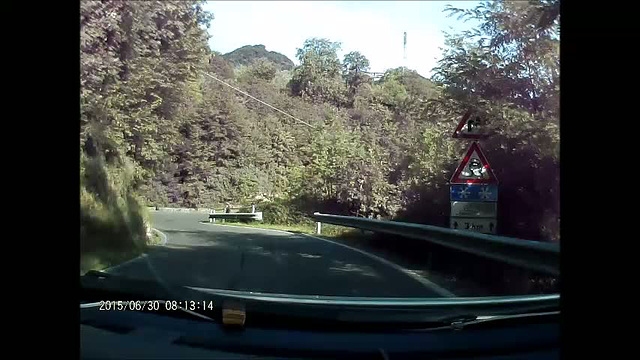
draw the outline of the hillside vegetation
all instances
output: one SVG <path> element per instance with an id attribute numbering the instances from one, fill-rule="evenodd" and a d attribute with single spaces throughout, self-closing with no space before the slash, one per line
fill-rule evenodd
<path id="1" fill-rule="evenodd" d="M 256 203 L 270 223 L 308 222 L 306 215 L 314 211 L 410 221 L 448 227 L 449 201 L 448 182 L 469 142 L 450 138 L 460 117 L 471 107 L 488 121 L 495 134 L 481 144 L 500 182 L 499 213 L 499 234 L 543 241 L 559 241 L 559 25 L 558 0 L 529 2 L 487 2 L 470 11 L 449 9 L 454 16 L 478 18 L 482 25 L 471 32 L 447 35 L 446 45 L 432 79 L 425 79 L 410 69 L 391 69 L 375 84 L 364 73 L 370 65 L 364 53 L 352 52 L 339 59 L 337 54 L 340 44 L 324 38 L 307 39 L 296 52 L 300 65 L 287 70 L 282 61 L 265 56 L 244 63 L 244 53 L 265 48 L 248 46 L 220 57 L 209 50 L 207 29 L 213 16 L 202 10 L 201 1 L 149 2 L 81 2 L 81 68 L 82 250 L 97 253 L 122 246 L 138 250 L 143 234 L 143 205 L 198 207 Z M 312 125 L 308 127 L 253 100 L 208 77 L 204 71 Z M 99 233 L 112 239 L 129 236 L 126 245 L 92 236 Z M 106 224 L 110 224 L 113 235 L 107 235 Z"/>
<path id="2" fill-rule="evenodd" d="M 223 59 L 224 59 L 234 66 L 247 66 L 251 65 L 258 60 L 265 60 L 275 65 L 277 70 L 290 70 L 294 68 L 294 63 L 286 56 L 277 52 L 271 51 L 267 51 L 264 45 L 247 45 L 226 54 L 222 55 Z"/>

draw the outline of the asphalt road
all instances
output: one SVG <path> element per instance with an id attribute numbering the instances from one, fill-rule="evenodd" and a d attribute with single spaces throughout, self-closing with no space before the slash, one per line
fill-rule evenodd
<path id="1" fill-rule="evenodd" d="M 153 226 L 168 237 L 164 246 L 153 246 L 144 256 L 112 268 L 108 272 L 133 278 L 162 281 L 169 284 L 218 289 L 272 293 L 306 295 L 360 296 L 384 297 L 441 297 L 445 295 L 437 286 L 430 286 L 428 280 L 420 281 L 404 272 L 393 264 L 339 245 L 308 236 L 268 230 L 235 227 L 200 223 L 208 218 L 205 213 L 152 212 Z"/>

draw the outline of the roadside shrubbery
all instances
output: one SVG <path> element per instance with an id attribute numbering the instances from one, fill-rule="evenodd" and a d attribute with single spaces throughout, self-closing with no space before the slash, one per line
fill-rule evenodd
<path id="1" fill-rule="evenodd" d="M 100 156 L 88 158 L 84 153 L 81 157 L 80 192 L 80 235 L 81 271 L 85 271 L 95 268 L 106 266 L 141 253 L 145 248 L 147 243 L 146 226 L 148 222 L 146 218 L 146 210 L 132 191 L 132 183 L 134 175 L 133 166 L 126 161 L 109 164 Z"/>
<path id="2" fill-rule="evenodd" d="M 309 217 L 286 202 L 281 200 L 275 200 L 277 201 L 259 204 L 258 210 L 263 212 L 263 221 L 268 224 L 289 225 L 312 225 L 313 221 Z"/>

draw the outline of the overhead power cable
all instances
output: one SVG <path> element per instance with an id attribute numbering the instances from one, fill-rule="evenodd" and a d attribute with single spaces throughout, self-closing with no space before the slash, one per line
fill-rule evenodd
<path id="1" fill-rule="evenodd" d="M 253 96 L 227 83 L 219 79 L 212 75 L 205 72 L 204 74 L 217 81 L 229 87 L 242 94 L 251 98 L 287 116 L 313 129 L 316 129 L 312 125 L 304 121 L 299 119 L 294 116 L 287 113 L 261 100 L 256 98 Z"/>

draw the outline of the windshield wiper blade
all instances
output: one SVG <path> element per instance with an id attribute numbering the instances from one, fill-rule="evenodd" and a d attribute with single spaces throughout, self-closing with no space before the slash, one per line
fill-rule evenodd
<path id="1" fill-rule="evenodd" d="M 555 316 L 559 315 L 561 311 L 547 311 L 549 312 L 526 313 L 522 314 L 504 315 L 482 316 L 473 316 L 451 319 L 449 324 L 441 327 L 433 328 L 431 330 L 444 329 L 451 329 L 460 330 L 466 327 L 493 322 L 518 319 L 523 320 L 530 320 L 536 318 Z"/>
<path id="2" fill-rule="evenodd" d="M 408 326 L 412 327 L 465 326 L 491 320 L 506 319 L 506 316 L 559 311 L 559 294 L 502 297 L 458 298 L 376 298 L 333 296 L 279 294 L 200 288 L 185 286 L 177 286 L 146 280 L 138 280 L 100 272 L 91 272 L 80 278 L 86 295 L 83 299 L 88 302 L 103 300 L 107 296 L 112 300 L 203 300 L 212 301 L 220 307 L 229 300 L 243 304 L 248 318 L 267 323 L 290 321 L 298 323 L 323 322 L 321 323 L 366 326 Z M 208 316 L 209 311 L 199 315 Z"/>
<path id="3" fill-rule="evenodd" d="M 291 319 L 291 321 L 336 323 L 366 326 L 402 326 L 417 327 L 448 326 L 454 322 L 467 322 L 476 320 L 482 316 L 494 316 L 555 311 L 559 310 L 559 295 L 547 295 L 473 298 L 379 298 L 277 294 L 188 287 L 190 289 L 202 292 L 217 300 L 234 300 L 244 303 L 248 318 L 254 319 L 259 316 L 272 322 L 276 321 L 281 322 L 285 319 Z"/>
<path id="4" fill-rule="evenodd" d="M 363 310 L 383 309 L 388 310 L 425 310 L 439 312 L 443 311 L 450 314 L 454 310 L 456 316 L 465 316 L 472 314 L 479 316 L 520 314 L 521 313 L 559 310 L 560 294 L 540 295 L 480 297 L 414 298 L 364 297 L 312 295 L 298 295 L 266 293 L 202 288 L 188 286 L 187 288 L 217 297 L 232 299 L 248 302 L 268 304 L 272 306 L 279 305 L 290 307 L 299 306 L 313 306 L 318 307 Z"/>

